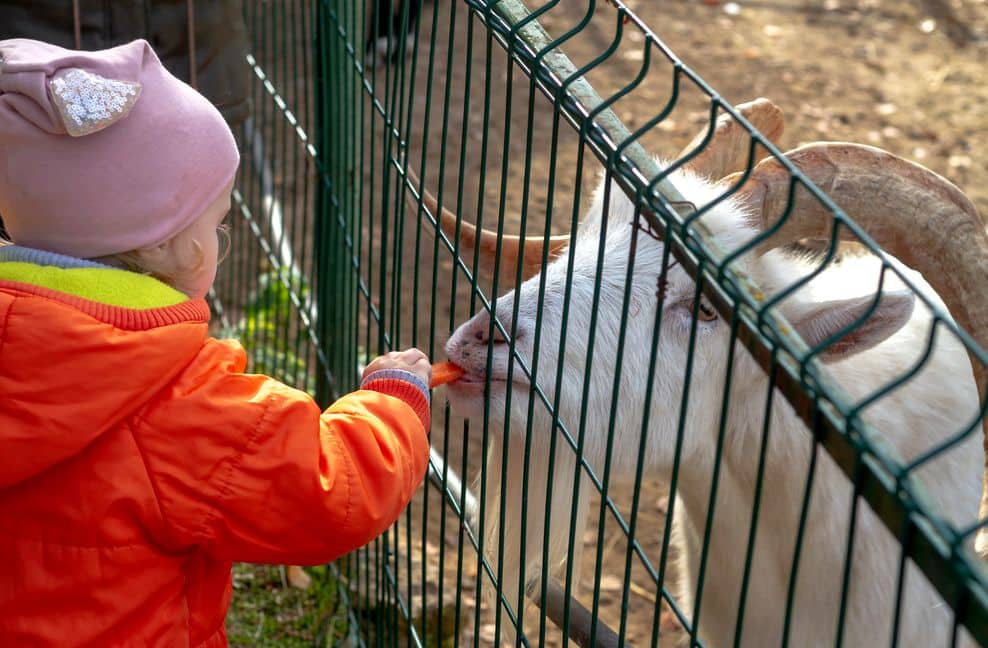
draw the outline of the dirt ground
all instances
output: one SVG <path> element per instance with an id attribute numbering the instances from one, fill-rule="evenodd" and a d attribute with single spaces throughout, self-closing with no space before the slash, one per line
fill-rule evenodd
<path id="1" fill-rule="evenodd" d="M 719 2 L 715 0 L 637 0 L 627 4 L 682 61 L 733 104 L 764 96 L 775 102 L 785 113 L 786 130 L 779 143 L 783 151 L 814 140 L 842 140 L 875 145 L 924 165 L 954 182 L 988 215 L 988 2 L 984 0 L 859 0 Z M 443 202 L 461 212 L 466 220 L 494 226 L 502 213 L 506 232 L 517 234 L 523 213 L 528 234 L 539 234 L 548 216 L 554 232 L 568 231 L 574 215 L 585 206 L 600 166 L 588 154 L 580 193 L 576 193 L 578 139 L 565 122 L 556 137 L 553 163 L 552 107 L 519 69 L 510 69 L 499 46 L 492 47 L 489 101 L 485 101 L 486 38 L 478 22 L 472 26 L 460 2 L 450 35 L 450 3 L 425 4 L 407 158 L 435 194 L 441 170 Z M 475 618 L 477 554 L 456 533 L 456 519 L 431 487 L 426 510 L 419 496 L 401 527 L 396 560 L 402 591 L 413 592 L 413 611 L 443 609 L 449 623 L 459 597 L 461 622 L 455 642 L 489 644 L 494 636 L 493 617 L 486 608 Z M 403 340 L 429 348 L 438 358 L 449 331 L 470 315 L 470 290 L 461 273 L 453 273 L 450 253 L 441 250 L 431 271 L 433 238 L 422 234 L 419 253 L 395 261 L 386 272 L 403 287 L 404 303 L 393 303 L 403 315 L 390 332 Z M 656 585 L 636 558 L 624 597 L 627 542 L 610 515 L 608 525 L 600 538 L 594 528 L 584 536 L 583 583 L 577 598 L 590 606 L 597 545 L 604 542 L 599 617 L 618 631 L 622 604 L 627 606 L 626 640 L 632 645 L 650 644 L 656 622 Z M 700 92 L 684 81 L 675 110 L 641 139 L 647 151 L 670 158 L 706 124 L 710 105 Z M 670 99 L 672 65 L 655 56 L 643 82 L 613 106 L 631 131 L 651 119 Z M 645 35 L 627 26 L 616 52 L 587 78 L 604 98 L 626 86 L 642 70 Z M 438 392 L 432 445 L 445 451 L 451 466 L 461 469 L 464 443 L 469 443 L 466 474 L 472 478 L 479 469 L 479 432 L 467 432 L 461 420 L 443 415 L 443 395 Z M 601 1 L 591 20 L 562 48 L 578 67 L 591 61 L 614 41 L 617 11 Z M 660 555 L 668 502 L 661 484 L 645 483 L 637 540 L 654 565 Z M 540 18 L 552 37 L 564 33 L 584 18 L 585 2 L 563 2 Z M 679 645 L 686 640 L 666 616 L 661 645 Z M 525 621 L 531 644 L 538 644 L 538 613 L 531 610 Z M 434 14 L 436 29 L 431 88 L 425 84 Z M 383 145 L 369 162 L 364 181 L 380 171 Z M 561 645 L 559 634 L 549 622 L 545 645 Z M 415 231 L 407 228 L 403 241 L 409 252 L 416 244 Z M 618 489 L 612 496 L 628 508 L 630 491 Z M 482 273 L 480 287 L 490 296 L 492 277 Z M 412 579 L 401 565 L 411 547 Z M 381 253 L 374 237 L 366 243 L 368 254 Z M 379 117 L 367 121 L 370 131 L 381 134 Z M 459 550 L 466 556 L 458 579 L 456 557 Z M 673 566 L 666 576 L 666 587 L 677 577 Z"/>

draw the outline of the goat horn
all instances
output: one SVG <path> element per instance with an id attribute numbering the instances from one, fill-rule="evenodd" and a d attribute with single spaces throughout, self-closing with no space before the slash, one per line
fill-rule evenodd
<path id="1" fill-rule="evenodd" d="M 786 158 L 828 195 L 886 250 L 907 265 L 921 273 L 943 299 L 953 317 L 983 349 L 988 349 L 988 231 L 974 204 L 953 184 L 930 170 L 874 147 L 848 143 L 815 142 L 786 153 Z M 736 195 L 754 205 L 756 224 L 763 230 L 775 224 L 787 205 L 791 180 L 789 172 L 774 157 L 762 161 Z M 801 187 L 796 190 L 788 220 L 764 247 L 773 247 L 802 238 L 829 238 L 833 221 L 826 207 Z M 982 403 L 988 391 L 988 369 L 971 354 L 971 362 Z M 840 227 L 841 239 L 853 238 L 847 227 Z M 988 451 L 988 417 L 983 423 Z M 983 495 L 982 511 L 987 511 Z M 740 181 L 739 173 L 732 180 Z"/>
<path id="2" fill-rule="evenodd" d="M 545 239 L 541 236 L 520 237 L 516 235 L 503 234 L 501 238 L 501 255 L 502 267 L 517 267 L 519 255 L 524 248 L 523 280 L 540 273 Z M 492 272 L 497 254 L 497 232 L 486 229 L 480 229 L 479 237 L 475 226 L 461 219 L 459 227 L 459 242 L 461 254 L 468 254 L 478 247 L 480 264 Z M 443 206 L 439 218 L 441 230 L 452 240 L 456 240 L 457 228 L 457 215 Z M 423 203 L 434 215 L 439 211 L 438 202 L 432 194 L 421 185 L 415 173 L 410 169 L 406 169 L 406 173 L 412 184 L 419 187 Z M 570 240 L 568 235 L 549 236 L 549 259 L 555 258 Z M 418 207 L 411 194 L 406 194 L 410 204 Z"/>
<path id="3" fill-rule="evenodd" d="M 709 142 L 699 153 L 685 164 L 684 168 L 702 176 L 713 179 L 719 179 L 731 173 L 743 170 L 748 167 L 748 157 L 752 139 L 750 133 L 731 114 L 723 113 L 718 118 Z M 781 109 L 769 100 L 764 98 L 759 98 L 749 102 L 737 105 L 736 110 L 770 141 L 775 142 L 781 135 L 784 129 L 784 119 Z M 677 160 L 701 147 L 710 130 L 704 127 L 678 155 Z"/>

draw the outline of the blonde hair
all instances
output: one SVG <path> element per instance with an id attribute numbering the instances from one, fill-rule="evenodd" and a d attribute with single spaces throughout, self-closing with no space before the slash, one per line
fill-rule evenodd
<path id="1" fill-rule="evenodd" d="M 202 270 L 204 259 L 201 243 L 195 239 L 189 239 L 188 243 L 192 249 L 191 254 L 179 254 L 155 260 L 140 250 L 135 250 L 89 259 L 96 262 L 116 268 L 153 277 L 173 287 Z M 217 232 L 225 242 L 217 259 L 217 264 L 221 263 L 228 255 L 231 245 L 228 225 L 222 224 L 217 228 Z M 191 263 L 186 260 L 190 258 L 195 259 Z"/>
<path id="2" fill-rule="evenodd" d="M 174 286 L 184 278 L 192 276 L 201 268 L 203 261 L 203 256 L 199 242 L 193 239 L 192 243 L 196 251 L 196 264 L 182 264 L 172 257 L 163 263 L 157 263 L 151 260 L 137 250 L 90 259 L 93 261 L 116 268 L 144 275 L 151 276 L 167 284 Z"/>

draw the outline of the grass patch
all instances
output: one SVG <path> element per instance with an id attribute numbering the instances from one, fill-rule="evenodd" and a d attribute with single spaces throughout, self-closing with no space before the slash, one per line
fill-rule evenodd
<path id="1" fill-rule="evenodd" d="M 312 577 L 312 585 L 305 591 L 288 586 L 284 578 L 284 566 L 238 564 L 233 567 L 233 594 L 226 625 L 230 647 L 269 647 L 288 648 L 337 645 L 346 633 L 346 612 L 340 604 L 335 580 L 327 567 L 323 566 L 306 569 Z"/>

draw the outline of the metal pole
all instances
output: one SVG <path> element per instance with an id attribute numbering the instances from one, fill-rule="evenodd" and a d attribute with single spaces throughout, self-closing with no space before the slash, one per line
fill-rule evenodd
<path id="1" fill-rule="evenodd" d="M 590 632 L 593 619 L 591 612 L 573 597 L 567 597 L 565 589 L 554 580 L 549 579 L 545 598 L 546 605 L 543 611 L 548 619 L 563 631 L 568 633 L 569 638 L 581 648 L 615 648 L 619 645 L 619 636 L 608 625 L 597 619 L 595 636 L 591 637 Z M 564 616 L 568 598 L 569 628 L 564 627 Z M 532 594 L 531 598 L 539 605 L 540 601 L 540 596 Z M 626 641 L 625 646 L 629 645 Z"/>

